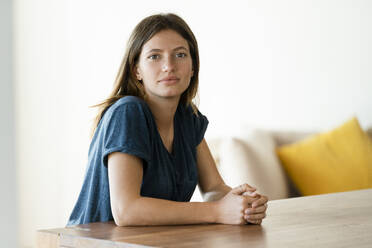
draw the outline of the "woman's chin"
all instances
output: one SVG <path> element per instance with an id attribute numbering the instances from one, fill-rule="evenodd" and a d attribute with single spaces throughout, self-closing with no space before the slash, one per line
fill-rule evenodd
<path id="1" fill-rule="evenodd" d="M 152 91 L 149 95 L 152 95 L 156 97 L 157 98 L 172 99 L 180 99 L 180 98 L 182 94 L 185 90 L 178 88 L 173 88 L 169 87 L 169 88 L 156 91 Z"/>
<path id="2" fill-rule="evenodd" d="M 161 94 L 163 97 L 168 98 L 180 98 L 183 92 L 184 91 L 175 90 L 177 91 L 173 90 L 171 91 L 163 92 L 163 94 Z"/>

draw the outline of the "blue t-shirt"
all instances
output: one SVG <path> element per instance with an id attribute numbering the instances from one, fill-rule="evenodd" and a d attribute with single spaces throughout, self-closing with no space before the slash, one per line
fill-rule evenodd
<path id="1" fill-rule="evenodd" d="M 142 159 L 143 165 L 143 178 L 141 186 L 141 196 L 151 197 L 177 201 L 189 201 L 195 189 L 198 179 L 196 160 L 196 147 L 202 140 L 208 124 L 207 118 L 198 111 L 198 116 L 194 114 L 192 108 L 179 104 L 174 117 L 174 136 L 172 153 L 168 152 L 162 141 L 153 116 L 146 102 L 135 96 L 126 96 L 115 102 L 104 114 L 97 127 L 89 148 L 87 170 L 81 191 L 67 225 L 73 225 L 113 220 L 111 209 L 110 200 L 107 161 L 109 153 L 121 152 L 133 155 Z"/>

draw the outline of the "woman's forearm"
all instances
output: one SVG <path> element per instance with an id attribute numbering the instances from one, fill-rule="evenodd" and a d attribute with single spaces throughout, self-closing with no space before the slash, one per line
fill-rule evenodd
<path id="1" fill-rule="evenodd" d="M 207 192 L 202 193 L 204 201 L 209 202 L 220 200 L 222 198 L 228 193 L 231 191 L 231 187 L 230 187 L 225 184 L 221 184 L 212 189 Z"/>
<path id="2" fill-rule="evenodd" d="M 217 202 L 179 202 L 160 199 L 147 197 L 140 197 L 133 201 L 127 208 L 123 210 L 115 221 L 118 226 L 134 226 L 157 225 L 168 225 L 191 224 L 216 223 L 217 215 Z"/>

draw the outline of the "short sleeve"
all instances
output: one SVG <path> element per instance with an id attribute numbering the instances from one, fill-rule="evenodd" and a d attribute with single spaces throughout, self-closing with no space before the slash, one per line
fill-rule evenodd
<path id="1" fill-rule="evenodd" d="M 120 152 L 130 154 L 138 157 L 146 161 L 150 161 L 150 140 L 149 129 L 144 108 L 141 104 L 132 102 L 116 106 L 112 105 L 113 109 L 109 109 L 103 118 L 103 122 L 102 126 L 103 130 L 102 134 L 103 136 L 103 164 L 107 167 L 109 153 Z"/>
<path id="2" fill-rule="evenodd" d="M 197 110 L 198 115 L 194 114 L 192 115 L 193 117 L 194 125 L 195 129 L 196 145 L 197 146 L 200 144 L 203 139 L 209 122 L 206 116 L 205 116 L 198 111 Z"/>

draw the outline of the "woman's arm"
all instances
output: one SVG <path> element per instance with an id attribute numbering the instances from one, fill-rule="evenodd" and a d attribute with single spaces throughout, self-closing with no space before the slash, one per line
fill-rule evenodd
<path id="1" fill-rule="evenodd" d="M 228 193 L 232 189 L 225 184 L 216 167 L 216 165 L 206 142 L 204 138 L 197 148 L 197 163 L 199 178 L 199 183 L 198 183 L 200 191 L 204 201 L 215 201 L 220 199 Z"/>
<path id="2" fill-rule="evenodd" d="M 231 188 L 225 184 L 218 171 L 216 165 L 204 138 L 197 148 L 197 161 L 199 176 L 199 187 L 205 201 L 214 201 L 222 199 L 226 194 L 228 194 Z M 250 186 L 247 184 L 247 191 L 241 194 L 246 197 L 251 201 L 253 200 L 253 203 L 245 208 L 244 213 L 244 219 L 248 222 L 255 224 L 260 224 L 262 220 L 266 215 L 267 204 L 268 198 L 264 196 L 257 193 L 255 188 Z"/>
<path id="3" fill-rule="evenodd" d="M 216 165 L 205 139 L 204 138 L 197 148 L 197 162 L 199 178 L 199 188 L 203 197 L 204 201 L 215 201 L 220 199 L 226 195 L 230 190 L 231 192 L 231 188 L 225 184 L 216 167 Z M 248 185 L 250 189 L 248 190 L 253 193 L 256 189 Z"/>
<path id="4" fill-rule="evenodd" d="M 140 196 L 140 189 L 143 175 L 142 162 L 138 157 L 127 154 L 116 152 L 109 155 L 108 160 L 108 167 L 111 207 L 115 223 L 120 226 L 155 225 L 167 225 L 186 224 L 209 223 L 240 224 L 245 224 L 244 216 L 243 212 L 247 205 L 252 202 L 247 198 L 240 195 L 248 189 L 247 185 L 243 185 L 232 190 L 222 200 L 215 202 L 179 202 Z"/>
<path id="5" fill-rule="evenodd" d="M 140 196 L 140 189 L 143 175 L 142 162 L 139 158 L 128 154 L 120 153 L 116 152 L 109 155 L 108 161 L 109 181 L 112 213 L 116 224 L 120 226 L 137 225 L 154 225 L 177 224 L 208 223 L 215 222 L 212 204 L 188 203 L 182 203 L 159 199 Z"/>

